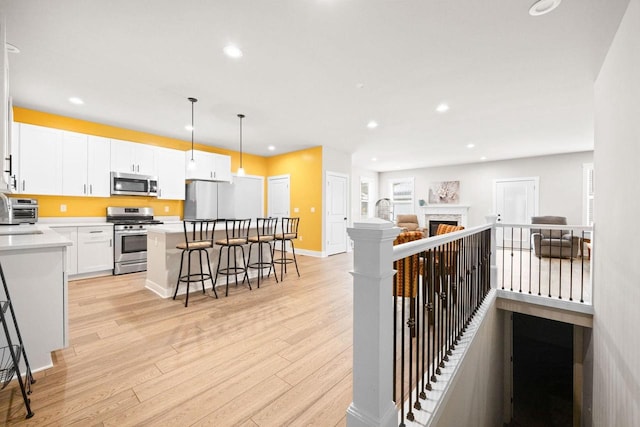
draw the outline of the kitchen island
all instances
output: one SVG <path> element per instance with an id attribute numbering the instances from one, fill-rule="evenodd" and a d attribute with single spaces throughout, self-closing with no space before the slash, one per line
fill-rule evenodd
<path id="1" fill-rule="evenodd" d="M 52 367 L 51 352 L 68 346 L 67 283 L 66 261 L 67 249 L 72 243 L 67 239 L 46 226 L 40 225 L 23 225 L 19 226 L 0 226 L 0 259 L 29 361 L 33 372 Z M 6 346 L 6 337 L 0 332 L 0 346 Z M 11 326 L 13 342 L 18 341 Z"/>
<path id="2" fill-rule="evenodd" d="M 178 276 L 182 251 L 176 248 L 177 244 L 184 241 L 184 231 L 182 222 L 147 227 L 147 267 L 146 288 L 154 292 L 163 298 L 173 297 Z M 215 278 L 219 252 L 219 246 L 208 251 L 211 264 L 211 270 Z M 215 229 L 214 240 L 225 238 L 224 224 L 217 224 Z M 225 275 L 220 275 L 216 284 L 217 292 L 227 284 Z M 192 255 L 192 273 L 200 271 L 200 266 L 195 255 Z M 258 245 L 254 245 L 251 256 L 252 263 L 258 260 Z M 203 290 L 199 281 L 190 287 L 191 292 Z M 259 269 L 249 269 L 249 276 L 252 279 L 258 276 Z M 186 284 L 181 284 L 178 295 L 186 293 Z M 271 255 L 267 251 L 263 251 L 263 259 L 268 261 Z M 222 262 L 226 266 L 226 251 L 223 251 Z M 204 288 L 211 289 L 211 282 L 207 280 Z M 238 266 L 243 262 L 238 250 Z M 235 283 L 234 276 L 229 276 L 229 283 Z M 251 280 L 253 286 L 258 284 L 255 280 Z M 238 275 L 238 284 L 243 279 Z M 246 247 L 245 254 L 249 255 Z M 185 269 L 187 260 L 185 255 Z M 255 225 L 251 226 L 255 231 Z"/>

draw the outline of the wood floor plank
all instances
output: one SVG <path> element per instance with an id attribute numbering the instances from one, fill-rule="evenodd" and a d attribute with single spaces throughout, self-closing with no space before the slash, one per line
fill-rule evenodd
<path id="1" fill-rule="evenodd" d="M 250 418 L 261 427 L 293 425 L 295 419 L 299 417 L 329 390 L 351 372 L 352 356 L 352 349 L 350 348 L 314 372 L 288 391 L 281 395 L 266 407 Z M 295 401 L 295 405 L 291 404 Z"/>
<path id="2" fill-rule="evenodd" d="M 240 425 L 248 421 L 252 425 L 256 425 L 250 418 L 248 414 L 252 414 L 257 412 L 270 403 L 264 396 L 276 396 L 284 393 L 292 387 L 284 381 L 275 376 L 271 376 L 254 387 L 248 389 L 236 398 L 209 414 L 192 425 L 192 427 L 231 425 Z"/>
<path id="3" fill-rule="evenodd" d="M 159 297 L 145 288 L 145 273 L 102 277 L 70 282 L 69 287 L 69 325 L 70 347 L 52 353 L 53 367 L 38 373 L 31 400 L 35 416 L 27 421 L 17 383 L 13 382 L 0 393 L 0 425 L 55 426 L 205 425 L 254 427 L 269 425 L 345 425 L 345 412 L 350 401 L 352 310 L 352 279 L 348 272 L 351 268 L 352 254 L 343 254 L 327 258 L 298 257 L 302 278 L 290 271 L 279 284 L 272 277 L 250 291 L 246 285 L 230 286 L 229 297 L 224 297 L 224 287 L 218 287 L 219 300 L 195 291 L 190 296 L 189 307 L 184 308 L 184 295 L 176 301 Z"/>

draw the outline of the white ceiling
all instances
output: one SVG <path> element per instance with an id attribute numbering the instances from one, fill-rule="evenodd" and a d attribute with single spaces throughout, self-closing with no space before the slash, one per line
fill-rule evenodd
<path id="1" fill-rule="evenodd" d="M 245 152 L 266 156 L 319 145 L 350 153 L 356 166 L 381 171 L 479 161 L 481 155 L 491 160 L 593 149 L 593 83 L 629 0 L 565 0 L 550 14 L 534 18 L 527 13 L 532 0 L 269 0 L 2 0 L 8 40 L 22 52 L 10 55 L 10 91 L 15 105 L 191 141 L 184 127 L 190 120 L 190 96 L 200 99 L 195 106 L 195 142 L 238 150 L 238 113 L 244 113 L 243 143 Z M 234 60 L 223 55 L 222 48 L 231 42 L 241 48 L 245 56 Z M 434 110 L 441 101 L 451 105 L 444 115 Z M 72 95 L 85 100 L 81 107 L 67 102 Z M 380 123 L 376 130 L 365 127 L 370 119 Z"/>

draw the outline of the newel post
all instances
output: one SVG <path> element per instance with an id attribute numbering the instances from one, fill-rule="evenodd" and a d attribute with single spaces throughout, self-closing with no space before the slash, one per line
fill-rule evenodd
<path id="1" fill-rule="evenodd" d="M 497 248 L 496 241 L 496 233 L 497 215 L 493 214 L 485 216 L 487 222 L 492 224 L 491 233 L 491 250 L 490 273 L 491 273 L 490 278 L 491 288 L 496 289 L 498 284 L 497 283 L 498 272 L 497 263 L 496 252 Z"/>
<path id="2" fill-rule="evenodd" d="M 394 274 L 392 257 L 393 253 L 393 241 L 401 230 L 388 221 L 374 219 L 364 222 L 354 223 L 354 227 L 348 229 L 349 236 L 354 242 L 353 305 L 353 401 L 347 411 L 347 427 L 396 427 L 398 422 L 398 413 L 392 399 L 393 375 L 393 316 L 392 279 Z"/>

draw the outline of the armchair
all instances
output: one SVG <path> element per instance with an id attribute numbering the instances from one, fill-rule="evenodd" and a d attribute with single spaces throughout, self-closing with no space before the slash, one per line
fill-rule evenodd
<path id="1" fill-rule="evenodd" d="M 396 225 L 401 228 L 403 228 L 403 231 L 418 231 L 422 233 L 424 238 L 426 235 L 426 229 L 420 227 L 418 220 L 417 215 L 413 214 L 398 214 L 397 217 Z"/>
<path id="2" fill-rule="evenodd" d="M 534 253 L 538 258 L 542 257 L 565 258 L 575 258 L 578 254 L 580 238 L 574 234 L 574 236 L 567 230 L 535 229 L 531 228 L 531 243 L 533 247 Z M 558 216 L 539 216 L 537 217 L 532 217 L 532 224 L 567 225 L 566 217 Z"/>

